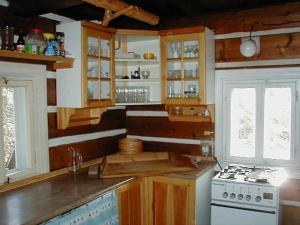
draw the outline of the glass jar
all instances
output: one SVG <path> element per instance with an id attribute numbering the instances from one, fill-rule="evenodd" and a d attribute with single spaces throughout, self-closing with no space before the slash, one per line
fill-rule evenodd
<path id="1" fill-rule="evenodd" d="M 25 51 L 29 53 L 32 53 L 43 54 L 47 45 L 47 43 L 42 34 L 42 30 L 37 28 L 33 28 L 35 29 L 31 29 L 29 34 L 26 36 L 25 43 Z"/>
<path id="2" fill-rule="evenodd" d="M 14 50 L 14 26 L 8 25 L 4 25 L 1 30 L 1 35 L 2 45 L 1 49 L 4 50 Z"/>

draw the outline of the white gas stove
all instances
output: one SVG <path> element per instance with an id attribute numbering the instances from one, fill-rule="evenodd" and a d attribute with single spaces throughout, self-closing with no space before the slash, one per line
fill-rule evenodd
<path id="1" fill-rule="evenodd" d="M 279 175 L 279 171 L 268 168 L 261 168 L 238 165 L 230 165 L 215 176 L 212 180 L 212 195 L 211 204 L 212 208 L 211 221 L 212 221 L 211 225 L 280 225 L 279 191 L 279 187 L 282 182 L 282 176 Z"/>

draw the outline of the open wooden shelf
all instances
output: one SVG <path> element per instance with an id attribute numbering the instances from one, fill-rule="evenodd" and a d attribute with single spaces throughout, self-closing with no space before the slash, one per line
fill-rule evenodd
<path id="1" fill-rule="evenodd" d="M 100 122 L 102 114 L 107 111 L 107 107 L 104 107 L 100 108 L 58 108 L 57 112 L 58 116 L 58 121 L 57 125 L 58 129 L 66 129 L 70 127 L 73 127 L 87 125 L 97 124 Z"/>
<path id="2" fill-rule="evenodd" d="M 4 50 L 0 50 L 0 59 L 9 60 L 11 61 L 15 59 L 22 60 L 23 60 L 30 63 L 52 64 L 53 65 L 53 69 L 72 68 L 74 59 L 72 58 L 57 56 L 49 56 L 41 54 L 35 54 L 18 52 L 14 51 Z"/>

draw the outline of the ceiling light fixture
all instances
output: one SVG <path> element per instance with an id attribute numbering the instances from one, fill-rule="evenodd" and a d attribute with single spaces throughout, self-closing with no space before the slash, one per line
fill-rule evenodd
<path id="1" fill-rule="evenodd" d="M 242 41 L 240 47 L 240 51 L 243 56 L 247 57 L 251 57 L 257 53 L 259 52 L 259 37 L 255 37 L 255 41 L 254 39 L 251 35 L 253 27 L 252 25 L 250 32 L 249 38 L 245 39 L 242 39 Z"/>

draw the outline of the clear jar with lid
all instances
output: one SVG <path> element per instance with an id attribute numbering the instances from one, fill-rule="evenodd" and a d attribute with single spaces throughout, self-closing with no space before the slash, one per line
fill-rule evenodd
<path id="1" fill-rule="evenodd" d="M 34 29 L 31 29 L 29 34 L 26 36 L 25 43 L 25 50 L 29 51 L 28 49 L 36 49 L 36 53 L 41 54 L 43 54 L 45 49 L 47 45 L 47 43 L 45 39 L 42 34 L 43 33 L 41 29 L 36 28 L 32 28 Z M 35 53 L 35 52 L 31 52 L 31 53 Z"/>

